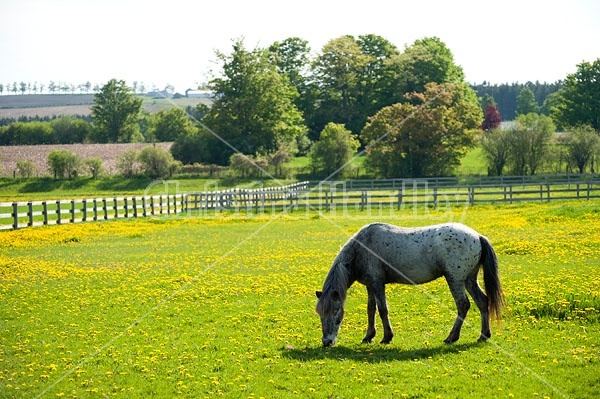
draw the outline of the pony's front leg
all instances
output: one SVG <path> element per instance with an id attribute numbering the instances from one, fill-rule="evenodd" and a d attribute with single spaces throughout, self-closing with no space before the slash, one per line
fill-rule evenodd
<path id="1" fill-rule="evenodd" d="M 391 342 L 393 338 L 394 334 L 389 320 L 389 316 L 386 298 L 385 291 L 385 285 L 382 285 L 374 290 L 374 294 L 376 302 L 380 317 L 382 321 L 384 331 L 384 335 L 381 343 L 387 344 Z"/>
<path id="2" fill-rule="evenodd" d="M 365 336 L 362 341 L 364 343 L 371 343 L 376 334 L 375 321 L 375 314 L 377 309 L 377 305 L 375 297 L 373 290 L 367 287 L 368 299 L 367 309 L 368 323 L 367 331 Z"/>

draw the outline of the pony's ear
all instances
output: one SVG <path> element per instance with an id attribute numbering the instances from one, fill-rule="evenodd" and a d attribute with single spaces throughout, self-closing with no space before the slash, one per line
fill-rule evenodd
<path id="1" fill-rule="evenodd" d="M 317 298 L 320 298 L 322 295 L 322 291 L 316 291 L 315 293 Z"/>
<path id="2" fill-rule="evenodd" d="M 338 300 L 340 299 L 340 295 L 338 291 L 337 290 L 333 290 L 331 296 L 333 300 Z"/>

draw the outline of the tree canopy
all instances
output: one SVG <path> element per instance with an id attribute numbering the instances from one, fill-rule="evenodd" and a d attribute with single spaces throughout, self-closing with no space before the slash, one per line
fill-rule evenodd
<path id="1" fill-rule="evenodd" d="M 306 133 L 306 128 L 301 114 L 294 103 L 299 93 L 284 76 L 279 73 L 276 66 L 270 62 L 269 53 L 261 48 L 250 52 L 245 48 L 242 40 L 234 42 L 232 54 L 217 53 L 218 57 L 223 64 L 223 75 L 212 80 L 209 85 L 215 96 L 215 100 L 208 114 L 202 120 L 214 137 L 210 139 L 212 149 L 206 154 L 209 158 L 201 160 L 208 163 L 226 164 L 233 153 L 255 154 L 261 151 L 268 152 L 277 148 L 279 142 L 289 142 Z"/>
<path id="2" fill-rule="evenodd" d="M 578 65 L 575 73 L 568 75 L 561 90 L 555 100 L 555 105 L 552 107 L 553 117 L 558 125 L 565 126 L 573 126 L 588 125 L 600 132 L 600 57 L 593 62 L 583 62 Z"/>
<path id="3" fill-rule="evenodd" d="M 450 174 L 466 151 L 474 142 L 475 133 L 482 120 L 482 113 L 474 93 L 466 84 L 447 83 L 443 84 L 430 83 L 425 86 L 425 93 L 413 93 L 407 96 L 409 102 L 396 104 L 384 108 L 371 118 L 363 130 L 361 137 L 367 148 L 367 165 L 379 175 L 385 177 L 418 177 Z"/>
<path id="4" fill-rule="evenodd" d="M 94 104 L 91 108 L 92 119 L 95 131 L 96 142 L 130 142 L 139 132 L 138 120 L 142 105 L 142 100 L 135 96 L 131 88 L 129 88 L 123 80 L 110 79 L 94 96 Z"/>

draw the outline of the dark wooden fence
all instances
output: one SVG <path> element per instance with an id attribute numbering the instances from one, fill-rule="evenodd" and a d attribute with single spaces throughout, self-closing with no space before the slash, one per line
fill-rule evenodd
<path id="1" fill-rule="evenodd" d="M 0 229 L 15 229 L 32 226 L 73 223 L 121 218 L 182 215 L 189 216 L 205 216 L 225 211 L 252 214 L 261 214 L 267 212 L 295 212 L 306 210 L 335 211 L 339 209 L 362 211 L 375 208 L 386 208 L 399 210 L 412 206 L 448 207 L 458 205 L 465 206 L 480 203 L 513 203 L 525 201 L 584 200 L 600 199 L 600 177 L 565 176 L 527 177 L 482 178 L 477 180 L 461 181 L 453 178 L 331 181 L 319 182 L 302 182 L 282 187 L 212 191 L 163 195 L 67 200 L 0 203 Z"/>

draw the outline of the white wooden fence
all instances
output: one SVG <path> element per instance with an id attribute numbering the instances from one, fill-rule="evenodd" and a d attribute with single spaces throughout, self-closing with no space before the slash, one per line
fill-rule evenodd
<path id="1" fill-rule="evenodd" d="M 400 210 L 407 206 L 448 206 L 454 204 L 501 203 L 512 203 L 525 201 L 588 200 L 600 199 L 600 177 L 563 177 L 553 177 L 530 182 L 521 178 L 505 178 L 504 182 L 484 181 L 452 185 L 450 179 L 413 179 L 301 182 L 281 187 L 250 189 L 237 189 L 165 195 L 22 202 L 0 202 L 0 230 L 15 229 L 34 226 L 74 223 L 122 218 L 181 215 L 192 216 L 204 216 L 224 211 L 250 213 L 260 213 L 280 211 L 317 210 L 327 211 L 340 208 L 361 211 L 375 207 L 388 207 Z"/>

